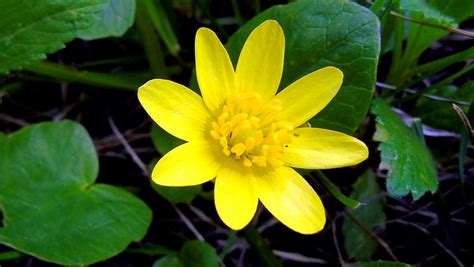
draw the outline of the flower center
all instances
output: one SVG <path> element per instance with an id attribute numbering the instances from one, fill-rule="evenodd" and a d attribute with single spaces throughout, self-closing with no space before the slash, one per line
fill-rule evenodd
<path id="1" fill-rule="evenodd" d="M 274 167 L 282 166 L 282 162 L 280 159 L 284 145 L 291 143 L 293 137 L 289 132 L 293 130 L 293 126 L 288 121 L 277 121 L 276 119 L 282 108 L 279 100 L 274 99 L 266 104 L 257 93 L 251 93 L 243 95 L 229 97 L 223 106 L 221 115 L 212 123 L 211 136 L 221 144 L 222 148 L 222 152 L 227 156 L 232 157 L 242 162 L 244 166 L 249 167 L 255 165 L 263 167 L 270 165 Z"/>

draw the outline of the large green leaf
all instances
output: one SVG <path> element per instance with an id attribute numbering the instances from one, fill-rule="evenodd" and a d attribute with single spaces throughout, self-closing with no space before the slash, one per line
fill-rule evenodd
<path id="1" fill-rule="evenodd" d="M 108 4 L 100 13 L 96 15 L 96 22 L 87 28 L 85 29 L 79 30 L 78 35 L 79 38 L 87 40 L 97 39 L 107 37 L 118 37 L 123 35 L 133 24 L 135 16 L 136 2 L 135 0 L 108 0 Z"/>
<path id="2" fill-rule="evenodd" d="M 356 4 L 343 1 L 325 0 L 314 1 L 306 0 L 270 8 L 257 16 L 236 32 L 230 39 L 227 45 L 231 58 L 235 64 L 245 40 L 252 30 L 263 21 L 269 19 L 277 20 L 283 29 L 286 41 L 285 60 L 285 66 L 280 89 L 308 73 L 326 66 L 336 66 L 344 72 L 344 82 L 338 94 L 324 110 L 311 120 L 313 126 L 337 130 L 347 133 L 353 133 L 367 113 L 373 93 L 376 76 L 376 69 L 380 47 L 379 40 L 379 23 L 377 17 L 370 11 Z"/>
<path id="3" fill-rule="evenodd" d="M 98 171 L 98 158 L 91 139 L 83 127 L 75 122 L 63 122 L 59 123 L 43 123 L 26 127 L 19 131 L 6 137 L 0 135 L 0 205 L 3 211 L 3 228 L 0 228 L 0 242 L 21 251 L 47 261 L 62 264 L 90 264 L 113 256 L 124 250 L 131 241 L 137 241 L 143 238 L 151 221 L 151 210 L 139 199 L 133 195 L 116 187 L 104 184 L 94 184 Z"/>
<path id="4" fill-rule="evenodd" d="M 2 0 L 0 11 L 0 73 L 5 73 L 9 71 L 18 69 L 25 65 L 45 58 L 47 53 L 52 53 L 64 47 L 64 43 L 70 41 L 75 38 L 78 30 L 87 28 L 96 21 L 95 15 L 102 11 L 107 0 L 64 0 L 60 1 L 54 0 Z"/>
<path id="5" fill-rule="evenodd" d="M 376 116 L 377 126 L 377 130 L 374 136 L 374 140 L 381 142 L 379 149 L 381 153 L 381 163 L 380 168 L 388 170 L 387 179 L 387 190 L 390 195 L 395 196 L 404 196 L 411 193 L 415 200 L 421 197 L 427 191 L 435 192 L 438 186 L 437 173 L 431 156 L 425 145 L 419 139 L 412 130 L 407 127 L 404 123 L 390 107 L 381 100 L 373 100 L 372 111 Z"/>
<path id="6" fill-rule="evenodd" d="M 187 241 L 183 246 L 180 251 L 179 256 L 183 263 L 184 267 L 203 267 L 201 266 L 210 267 L 218 267 L 218 257 L 213 247 L 207 243 L 202 241 L 196 240 L 191 241 Z"/>
<path id="7" fill-rule="evenodd" d="M 364 204 L 358 207 L 357 209 L 350 211 L 354 218 L 358 220 L 363 226 L 370 230 L 377 228 L 377 230 L 384 230 L 385 227 L 386 217 L 384 212 L 385 200 L 383 192 L 377 183 L 376 177 L 372 171 L 368 171 L 357 180 L 353 185 L 354 189 L 350 197 Z M 344 247 L 349 258 L 353 258 L 359 261 L 366 261 L 370 260 L 372 255 L 376 250 L 378 246 L 378 243 L 348 217 L 344 217 L 342 229 L 344 237 Z"/>

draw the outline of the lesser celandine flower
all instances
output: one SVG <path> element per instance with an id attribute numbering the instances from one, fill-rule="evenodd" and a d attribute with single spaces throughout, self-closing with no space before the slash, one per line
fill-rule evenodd
<path id="1" fill-rule="evenodd" d="M 163 156 L 153 170 L 152 178 L 155 183 L 167 186 L 187 186 L 200 184 L 215 179 L 215 204 L 220 217 L 231 229 L 241 229 L 249 223 L 255 213 L 259 200 L 279 220 L 291 229 L 304 234 L 311 234 L 321 230 L 325 223 L 325 210 L 318 195 L 302 176 L 291 168 L 320 169 L 335 168 L 357 164 L 367 158 L 368 150 L 365 144 L 353 137 L 330 130 L 304 127 L 306 121 L 323 109 L 337 93 L 343 81 L 343 73 L 335 67 L 326 67 L 302 77 L 277 94 L 283 68 L 285 39 L 282 29 L 276 21 L 268 20 L 259 25 L 249 36 L 242 50 L 235 70 L 224 47 L 214 32 L 206 28 L 199 29 L 196 35 L 195 45 L 197 77 L 202 97 L 182 85 L 166 80 L 157 79 L 149 81 L 139 89 L 138 96 L 142 105 L 157 124 L 173 135 L 187 142 Z"/>

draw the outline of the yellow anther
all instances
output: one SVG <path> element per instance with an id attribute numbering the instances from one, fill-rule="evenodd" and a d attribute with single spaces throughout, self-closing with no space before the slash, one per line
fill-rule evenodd
<path id="1" fill-rule="evenodd" d="M 234 125 L 236 125 L 242 121 L 246 119 L 247 119 L 248 115 L 245 113 L 240 113 L 232 117 L 231 122 Z"/>
<path id="2" fill-rule="evenodd" d="M 212 131 L 210 132 L 212 137 L 217 140 L 219 140 L 221 136 L 220 137 L 219 133 L 214 130 L 210 130 Z"/>
<path id="3" fill-rule="evenodd" d="M 256 141 L 254 137 L 248 137 L 245 141 L 245 147 L 247 151 L 249 151 L 253 150 L 256 144 Z"/>
<path id="4" fill-rule="evenodd" d="M 239 124 L 234 127 L 233 132 L 233 136 L 235 137 L 240 135 L 247 130 L 251 128 L 250 122 L 248 120 L 244 120 L 239 123 Z"/>
<path id="5" fill-rule="evenodd" d="M 275 112 L 271 112 L 267 114 L 263 119 L 262 121 L 261 119 L 261 126 L 266 125 L 270 123 L 275 120 L 278 115 L 279 114 Z"/>
<path id="6" fill-rule="evenodd" d="M 277 127 L 286 129 L 288 131 L 292 131 L 294 128 L 292 124 L 286 121 L 280 121 L 276 123 Z"/>
<path id="7" fill-rule="evenodd" d="M 250 122 L 250 123 L 253 128 L 259 128 L 260 126 L 260 119 L 257 117 L 253 116 L 249 118 Z"/>
<path id="8" fill-rule="evenodd" d="M 263 134 L 264 133 L 260 130 L 256 132 L 255 137 L 255 141 L 256 145 L 261 145 L 259 144 L 263 143 L 264 138 Z"/>
<path id="9" fill-rule="evenodd" d="M 243 143 L 239 143 L 235 145 L 231 148 L 231 152 L 235 154 L 237 159 L 240 158 L 241 155 L 245 152 L 246 148 L 244 144 Z"/>
<path id="10" fill-rule="evenodd" d="M 268 158 L 268 160 L 273 167 L 278 168 L 276 167 L 281 167 L 283 164 L 284 163 L 280 160 L 276 158 Z"/>
<path id="11" fill-rule="evenodd" d="M 229 113 L 225 112 L 221 114 L 218 118 L 218 123 L 219 125 L 223 125 L 226 121 L 229 116 Z"/>
<path id="12" fill-rule="evenodd" d="M 221 145 L 224 149 L 228 149 L 228 141 L 226 137 L 224 136 L 222 136 L 219 140 L 219 141 Z"/>
<path id="13" fill-rule="evenodd" d="M 245 167 L 251 167 L 255 165 L 261 167 L 271 166 L 276 167 L 283 165 L 281 158 L 284 145 L 291 143 L 294 137 L 290 133 L 294 128 L 289 122 L 276 120 L 281 109 L 281 101 L 274 99 L 265 104 L 261 97 L 255 93 L 240 95 L 233 96 L 228 98 L 222 108 L 222 112 L 211 125 L 209 132 L 212 138 L 218 140 L 224 154 L 242 162 Z"/>
<path id="14" fill-rule="evenodd" d="M 233 126 L 231 122 L 226 122 L 226 124 L 225 122 L 223 126 L 222 124 L 220 131 L 223 136 L 227 136 L 232 132 Z"/>
<path id="15" fill-rule="evenodd" d="M 243 165 L 247 167 L 251 167 L 253 164 L 251 160 L 250 160 L 246 157 L 244 157 L 243 160 Z"/>

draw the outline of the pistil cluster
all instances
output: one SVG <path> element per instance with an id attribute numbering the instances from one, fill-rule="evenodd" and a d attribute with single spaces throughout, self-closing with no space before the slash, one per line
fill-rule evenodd
<path id="1" fill-rule="evenodd" d="M 282 151 L 284 146 L 291 143 L 293 137 L 291 133 L 293 126 L 289 123 L 285 121 L 277 121 L 276 119 L 282 108 L 279 100 L 275 99 L 265 103 L 259 95 L 255 93 L 249 93 L 249 94 L 233 96 L 228 98 L 223 106 L 222 112 L 212 124 L 212 128 L 210 132 L 211 136 L 220 143 L 222 147 L 222 151 L 226 156 L 233 157 L 237 160 L 241 161 L 244 166 L 249 167 L 256 165 L 262 167 L 270 166 L 277 167 L 282 165 L 281 157 Z"/>

